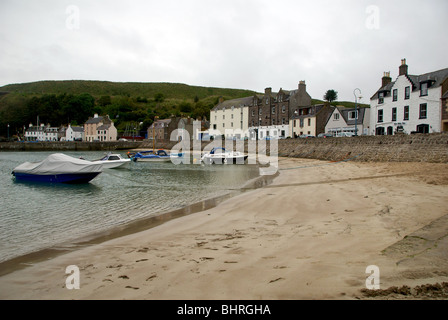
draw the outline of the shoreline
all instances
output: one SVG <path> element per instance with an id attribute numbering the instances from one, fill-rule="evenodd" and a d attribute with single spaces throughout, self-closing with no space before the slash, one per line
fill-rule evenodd
<path id="1" fill-rule="evenodd" d="M 90 246 L 128 235 L 151 229 L 169 221 L 181 217 L 216 207 L 220 203 L 246 191 L 256 189 L 272 183 L 278 173 L 272 176 L 259 176 L 246 181 L 240 188 L 231 190 L 221 195 L 205 199 L 201 201 L 190 204 L 181 208 L 146 217 L 96 233 L 89 234 L 85 236 L 66 242 L 53 245 L 53 246 L 18 256 L 0 263 L 0 277 L 19 270 L 24 269 L 31 265 L 47 260 L 52 259 L 64 254 Z"/>
<path id="2" fill-rule="evenodd" d="M 316 160 L 279 158 L 280 173 L 270 185 L 242 193 L 220 203 L 215 207 L 171 220 L 156 227 L 76 250 L 0 277 L 0 298 L 5 299 L 218 299 L 371 299 L 360 292 L 365 286 L 367 265 L 378 265 L 381 270 L 381 289 L 404 285 L 411 286 L 448 281 L 448 272 L 446 222 L 446 196 L 448 189 L 448 164 L 410 163 L 371 163 L 349 162 L 331 163 Z M 78 265 L 81 273 L 81 290 L 68 290 L 64 287 L 66 276 L 64 268 L 69 265 Z M 426 241 L 427 249 L 420 243 L 409 243 L 409 239 L 425 238 L 435 234 L 436 238 Z M 399 295 L 388 295 L 380 299 L 406 299 Z"/>

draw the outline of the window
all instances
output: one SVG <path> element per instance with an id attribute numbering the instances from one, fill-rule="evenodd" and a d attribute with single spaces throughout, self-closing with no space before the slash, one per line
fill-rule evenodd
<path id="1" fill-rule="evenodd" d="M 234 119 L 234 114 L 231 114 L 231 119 Z"/>
<path id="2" fill-rule="evenodd" d="M 350 111 L 348 115 L 349 116 L 349 120 L 353 120 L 358 118 L 358 111 Z"/>
<path id="3" fill-rule="evenodd" d="M 231 127 L 233 127 L 233 122 L 231 122 Z"/>
<path id="4" fill-rule="evenodd" d="M 333 117 L 334 119 L 335 120 L 339 120 L 340 115 L 337 113 L 336 114 L 335 113 Z"/>
<path id="5" fill-rule="evenodd" d="M 420 92 L 420 96 L 427 96 L 428 94 L 428 84 L 426 81 L 425 83 L 421 83 L 420 90 L 421 90 Z"/>
<path id="6" fill-rule="evenodd" d="M 286 122 L 285 118 L 282 118 L 282 125 L 285 125 Z"/>
<path id="7" fill-rule="evenodd" d="M 262 115 L 262 109 L 259 110 L 259 115 Z"/>
<path id="8" fill-rule="evenodd" d="M 427 117 L 427 105 L 425 102 L 424 104 L 420 104 L 419 117 L 419 119 L 426 119 Z"/>
<path id="9" fill-rule="evenodd" d="M 404 116 L 403 120 L 409 120 L 409 106 L 405 106 L 404 109 Z"/>
<path id="10" fill-rule="evenodd" d="M 255 113 L 253 109 L 251 114 L 253 115 L 251 116 L 255 116 Z"/>
<path id="11" fill-rule="evenodd" d="M 223 120 L 225 120 L 225 115 L 223 115 Z"/>
<path id="12" fill-rule="evenodd" d="M 300 127 L 303 128 L 304 126 L 304 119 L 300 119 Z"/>
<path id="13" fill-rule="evenodd" d="M 378 110 L 378 122 L 383 122 L 383 110 L 381 109 L 382 110 Z"/>
<path id="14" fill-rule="evenodd" d="M 392 108 L 392 121 L 397 121 L 397 108 Z"/>
<path id="15" fill-rule="evenodd" d="M 410 98 L 410 86 L 406 87 L 405 88 L 405 98 L 406 100 Z"/>
<path id="16" fill-rule="evenodd" d="M 397 101 L 398 97 L 398 89 L 394 89 L 393 92 L 393 101 Z"/>
<path id="17" fill-rule="evenodd" d="M 308 119 L 308 126 L 311 126 L 311 119 Z"/>
<path id="18" fill-rule="evenodd" d="M 282 113 L 285 113 L 286 111 L 286 107 L 284 106 L 282 106 Z"/>
<path id="19" fill-rule="evenodd" d="M 269 103 L 269 98 L 266 98 L 266 105 L 270 104 Z"/>
<path id="20" fill-rule="evenodd" d="M 378 101 L 379 99 L 378 103 L 380 104 L 384 103 L 384 92 L 379 92 L 378 95 Z"/>
<path id="21" fill-rule="evenodd" d="M 275 107 L 272 107 L 272 114 L 275 114 Z"/>
<path id="22" fill-rule="evenodd" d="M 217 129 L 217 125 L 215 124 L 213 124 L 213 129 L 216 130 Z"/>

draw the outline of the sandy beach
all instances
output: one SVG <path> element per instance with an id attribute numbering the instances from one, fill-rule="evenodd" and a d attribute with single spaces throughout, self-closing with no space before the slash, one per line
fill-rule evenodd
<path id="1" fill-rule="evenodd" d="M 427 299 L 448 298 L 437 295 L 438 290 L 429 290 L 425 293 L 404 295 L 392 290 L 380 296 L 369 296 L 365 291 L 368 266 L 375 265 L 379 268 L 381 289 L 408 287 L 412 289 L 426 284 L 437 285 L 448 281 L 448 164 L 337 162 L 281 158 L 279 175 L 270 185 L 243 193 L 225 201 L 213 208 L 169 221 L 154 228 L 79 249 L 32 265 L 0 277 L 0 299 L 224 299 L 228 300 L 241 299 Z M 80 289 L 66 289 L 66 267 L 72 265 L 80 268 Z"/>

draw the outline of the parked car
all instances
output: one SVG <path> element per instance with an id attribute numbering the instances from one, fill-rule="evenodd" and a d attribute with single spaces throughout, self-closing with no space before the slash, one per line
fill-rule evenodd
<path id="1" fill-rule="evenodd" d="M 341 132 L 337 134 L 337 137 L 351 137 L 355 136 L 354 133 L 348 132 Z"/>
<path id="2" fill-rule="evenodd" d="M 315 136 L 307 134 L 302 134 L 304 135 L 300 135 L 299 138 L 315 138 Z"/>
<path id="3" fill-rule="evenodd" d="M 333 135 L 329 133 L 321 133 L 316 137 L 321 138 L 328 138 L 333 137 Z"/>

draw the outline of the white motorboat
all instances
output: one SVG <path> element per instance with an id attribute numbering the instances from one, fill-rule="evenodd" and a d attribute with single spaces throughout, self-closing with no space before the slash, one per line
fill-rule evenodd
<path id="1" fill-rule="evenodd" d="M 201 161 L 207 164 L 245 164 L 248 157 L 245 153 L 231 151 L 227 151 L 223 148 L 213 148 L 210 152 L 203 155 Z"/>
<path id="2" fill-rule="evenodd" d="M 122 154 L 117 154 L 109 153 L 100 159 L 92 161 L 94 163 L 99 163 L 103 164 L 103 168 L 108 169 L 120 168 L 124 168 L 128 167 L 130 162 L 131 162 L 131 159 L 122 157 Z"/>

